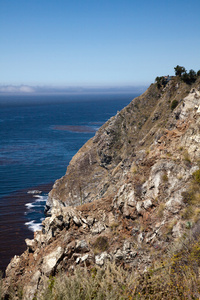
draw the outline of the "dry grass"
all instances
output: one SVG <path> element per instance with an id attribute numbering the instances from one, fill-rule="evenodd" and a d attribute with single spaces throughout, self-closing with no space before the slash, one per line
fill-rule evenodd
<path id="1" fill-rule="evenodd" d="M 50 279 L 48 288 L 45 292 L 42 300 L 51 300 L 55 299 L 60 300 L 90 300 L 94 299 L 99 300 L 125 300 L 150 299 L 154 300 L 167 299 L 189 299 L 200 299 L 200 279 L 199 275 L 200 267 L 200 241 L 199 237 L 200 229 L 200 224 L 190 232 L 190 238 L 179 240 L 177 244 L 167 252 L 167 254 L 163 260 L 156 260 L 154 266 L 143 274 L 137 274 L 129 269 L 125 270 L 122 267 L 110 262 L 104 268 L 96 267 L 92 268 L 90 271 L 86 268 L 82 269 L 76 269 L 73 275 L 68 277 L 64 274 L 60 274 L 58 277 Z"/>
<path id="2" fill-rule="evenodd" d="M 195 171 L 192 175 L 194 180 L 197 184 L 200 184 L 200 170 Z"/>
<path id="3" fill-rule="evenodd" d="M 159 218 L 162 218 L 164 214 L 165 204 L 164 203 L 160 203 L 157 214 Z"/>
<path id="4" fill-rule="evenodd" d="M 189 154 L 187 150 L 185 150 L 185 152 L 183 154 L 183 158 L 185 162 L 191 163 L 191 160 Z"/>
<path id="5" fill-rule="evenodd" d="M 64 274 L 60 274 L 57 278 L 51 278 L 48 288 L 45 292 L 43 296 L 43 300 L 51 300 L 56 299 L 61 300 L 86 300 L 95 299 L 99 300 L 110 299 L 116 300 L 119 299 L 132 299 L 131 296 L 133 285 L 135 281 L 135 277 L 133 273 L 130 273 L 117 266 L 114 264 L 108 263 L 104 269 L 102 268 L 96 267 L 88 271 L 87 268 L 82 269 L 78 268 L 75 271 L 73 276 L 69 277 L 65 276 Z"/>
<path id="6" fill-rule="evenodd" d="M 175 225 L 176 225 L 177 221 L 178 220 L 174 219 L 170 221 L 171 222 L 166 223 L 165 228 L 165 235 L 172 234 L 172 230 Z"/>
<path id="7" fill-rule="evenodd" d="M 185 208 L 182 213 L 182 218 L 184 219 L 193 221 L 195 223 L 199 220 L 200 210 L 200 182 L 199 184 L 200 178 L 200 174 L 199 170 L 193 173 L 193 180 L 192 180 L 188 189 L 188 190 L 182 193 L 183 201 L 184 202 L 186 207 Z"/>
<path id="8" fill-rule="evenodd" d="M 136 174 L 138 170 L 138 168 L 136 164 L 134 163 L 136 162 L 133 162 L 130 169 L 130 173 L 132 174 Z"/>
<path id="9" fill-rule="evenodd" d="M 69 275 L 62 273 L 49 278 L 48 285 L 41 295 L 35 295 L 34 300 L 139 300 L 143 300 L 147 299 L 156 300 L 164 299 L 169 300 L 175 299 L 180 300 L 185 300 L 200 299 L 200 221 L 189 231 L 188 236 L 181 239 L 168 250 L 165 256 L 160 259 L 155 260 L 154 265 L 143 274 L 139 274 L 131 269 L 125 269 L 121 266 L 117 266 L 115 263 L 109 262 L 104 267 L 82 268 L 76 268 L 73 274 Z M 5 299 L 15 299 L 12 294 Z M 18 299 L 22 299 L 18 293 Z"/>
<path id="10" fill-rule="evenodd" d="M 163 182 L 166 182 L 164 183 L 168 182 L 168 176 L 166 172 L 165 171 L 162 177 Z"/>
<path id="11" fill-rule="evenodd" d="M 108 250 L 109 246 L 109 242 L 107 237 L 105 236 L 99 236 L 93 244 L 94 253 L 95 255 Z"/>

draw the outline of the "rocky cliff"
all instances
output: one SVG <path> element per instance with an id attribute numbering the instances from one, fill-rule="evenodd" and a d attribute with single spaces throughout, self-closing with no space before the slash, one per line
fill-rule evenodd
<path id="1" fill-rule="evenodd" d="M 84 145 L 72 159 L 64 176 L 56 181 L 49 195 L 46 210 L 49 215 L 43 222 L 43 230 L 35 233 L 33 240 L 26 240 L 27 250 L 20 256 L 14 256 L 7 268 L 4 283 L 4 295 L 8 294 L 9 286 L 23 287 L 23 299 L 32 299 L 40 294 L 47 284 L 49 276 L 55 276 L 61 271 L 69 274 L 78 266 L 86 265 L 90 268 L 95 265 L 103 266 L 107 260 L 113 261 L 138 272 L 144 272 L 179 238 L 185 234 L 198 223 L 200 216 L 200 187 L 198 181 L 200 156 L 200 82 L 199 78 L 191 85 L 183 83 L 178 77 L 174 77 L 164 86 L 158 88 L 156 84 L 152 84 L 144 94 L 134 99 L 130 104 L 104 124 L 98 131 L 95 136 Z"/>

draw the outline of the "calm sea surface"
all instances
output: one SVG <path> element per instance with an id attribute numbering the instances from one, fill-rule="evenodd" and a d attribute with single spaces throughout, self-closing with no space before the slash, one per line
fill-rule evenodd
<path id="1" fill-rule="evenodd" d="M 128 104 L 137 94 L 102 94 L 100 95 L 34 96 L 0 96 L 0 269 L 4 270 L 11 257 L 22 252 L 25 248 L 24 238 L 33 238 L 33 231 L 39 229 L 41 222 L 44 217 L 43 211 L 48 192 L 51 188 L 54 181 L 64 175 L 68 164 L 72 157 L 87 140 L 94 136 L 96 130 L 112 116 Z"/>

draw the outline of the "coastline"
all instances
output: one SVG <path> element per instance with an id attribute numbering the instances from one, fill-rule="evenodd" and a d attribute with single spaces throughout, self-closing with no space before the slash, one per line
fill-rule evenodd
<path id="1" fill-rule="evenodd" d="M 24 224 L 27 222 L 26 214 L 27 210 L 26 204 L 36 201 L 32 194 L 27 193 L 28 191 L 33 190 L 40 190 L 45 193 L 48 193 L 51 189 L 53 183 L 48 183 L 37 186 L 24 189 L 11 194 L 0 199 L 0 242 L 0 270 L 4 273 L 6 268 L 12 257 L 22 254 L 26 249 L 25 238 L 33 238 L 34 233 Z"/>
<path id="2" fill-rule="evenodd" d="M 43 205 L 40 195 L 26 194 L 31 190 L 41 190 L 43 195 L 45 191 L 49 192 L 52 188 L 55 179 L 60 178 L 65 174 L 67 166 L 71 159 L 84 144 L 88 140 L 94 135 L 96 131 L 109 117 L 113 115 L 131 101 L 133 97 L 132 93 L 129 95 L 97 95 L 93 96 L 81 95 L 74 100 L 66 96 L 62 99 L 58 97 L 52 99 L 48 98 L 49 104 L 45 103 L 46 100 L 42 97 L 35 98 L 23 97 L 24 105 L 17 104 L 14 97 L 9 97 L 10 105 L 3 107 L 1 111 L 2 128 L 1 135 L 1 177 L 2 181 L 0 203 L 0 270 L 5 270 L 11 258 L 22 253 L 26 249 L 26 245 L 24 241 L 27 238 L 33 239 L 33 231 L 40 222 L 42 218 L 38 219 L 34 224 L 29 221 L 34 219 L 32 212 L 37 205 L 37 211 L 42 210 L 41 206 Z M 43 182 L 44 178 L 51 184 L 41 186 L 40 182 Z M 39 99 L 42 105 L 34 105 Z M 21 190 L 16 192 L 17 187 Z"/>

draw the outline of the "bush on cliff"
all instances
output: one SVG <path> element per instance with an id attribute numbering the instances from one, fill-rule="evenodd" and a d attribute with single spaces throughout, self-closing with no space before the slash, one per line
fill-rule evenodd
<path id="1" fill-rule="evenodd" d="M 192 68 L 188 73 L 186 70 L 183 66 L 176 65 L 178 66 L 174 67 L 175 73 L 175 75 L 180 77 L 182 81 L 186 83 L 187 84 L 191 84 L 195 82 L 198 76 L 200 76 L 200 70 L 196 73 Z"/>
<path id="2" fill-rule="evenodd" d="M 173 110 L 177 107 L 178 103 L 178 101 L 177 100 L 173 100 L 171 104 L 171 110 Z"/>
<path id="3" fill-rule="evenodd" d="M 186 69 L 182 66 L 176 65 L 178 66 L 174 67 L 175 73 L 176 76 L 180 76 L 186 72 Z"/>
<path id="4" fill-rule="evenodd" d="M 188 74 L 186 71 L 181 77 L 181 80 L 187 84 L 191 84 L 195 82 L 197 78 L 197 75 L 195 71 L 191 69 Z"/>
<path id="5" fill-rule="evenodd" d="M 195 181 L 199 184 L 200 184 L 200 169 L 196 171 L 192 174 L 192 175 Z"/>
<path id="6" fill-rule="evenodd" d="M 156 82 L 157 88 L 160 89 L 161 87 L 165 87 L 168 81 L 167 80 L 164 76 L 159 77 L 158 75 L 155 80 Z"/>

